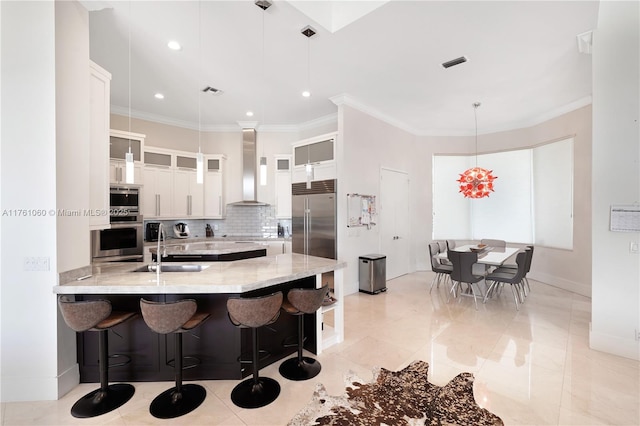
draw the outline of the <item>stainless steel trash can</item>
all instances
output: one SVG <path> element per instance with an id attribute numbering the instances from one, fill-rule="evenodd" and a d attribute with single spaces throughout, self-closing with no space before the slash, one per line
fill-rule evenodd
<path id="1" fill-rule="evenodd" d="M 359 291 L 371 294 L 375 294 L 387 290 L 386 285 L 386 256 L 379 254 L 370 254 L 359 257 Z"/>

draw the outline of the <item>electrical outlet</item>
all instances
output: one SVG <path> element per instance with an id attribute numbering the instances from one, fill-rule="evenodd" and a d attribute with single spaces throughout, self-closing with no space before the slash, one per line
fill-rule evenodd
<path id="1" fill-rule="evenodd" d="M 23 263 L 23 267 L 24 271 L 50 271 L 50 257 L 25 257 Z"/>

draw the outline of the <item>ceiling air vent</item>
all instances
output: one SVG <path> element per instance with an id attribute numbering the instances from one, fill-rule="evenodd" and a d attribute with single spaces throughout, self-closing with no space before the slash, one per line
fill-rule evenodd
<path id="1" fill-rule="evenodd" d="M 463 63 L 467 62 L 467 58 L 465 56 L 461 56 L 461 57 L 442 63 L 442 67 L 446 69 Z"/>
<path id="2" fill-rule="evenodd" d="M 222 91 L 222 90 L 209 86 L 206 87 L 201 90 L 206 93 L 218 94 L 217 95 L 224 93 Z"/>

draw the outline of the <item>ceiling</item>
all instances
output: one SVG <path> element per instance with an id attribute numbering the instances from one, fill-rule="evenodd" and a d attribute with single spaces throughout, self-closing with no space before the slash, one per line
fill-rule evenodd
<path id="1" fill-rule="evenodd" d="M 238 121 L 255 121 L 261 129 L 294 129 L 335 116 L 338 107 L 332 100 L 338 99 L 418 135 L 451 135 L 474 133 L 473 102 L 481 102 L 477 121 L 480 133 L 528 126 L 591 102 L 591 55 L 578 52 L 576 36 L 597 27 L 598 1 L 570 1 L 398 1 L 380 2 L 359 12 L 352 10 L 358 2 L 333 2 L 332 17 L 323 7 L 309 8 L 314 3 L 320 6 L 329 2 L 298 2 L 276 1 L 265 12 L 251 0 L 237 1 L 90 1 L 90 33 L 91 59 L 112 73 L 112 111 L 186 127 L 207 130 L 239 129 Z M 440 63 L 465 55 L 467 62 L 445 70 Z M 300 31 L 309 24 L 318 32 L 308 39 Z M 180 51 L 171 51 L 166 45 L 172 39 L 183 45 Z M 201 92 L 207 85 L 223 91 L 218 94 Z M 313 95 L 304 99 L 301 92 L 308 88 Z M 164 94 L 162 101 L 154 98 L 155 92 Z M 306 10 L 295 3 L 308 3 Z"/>

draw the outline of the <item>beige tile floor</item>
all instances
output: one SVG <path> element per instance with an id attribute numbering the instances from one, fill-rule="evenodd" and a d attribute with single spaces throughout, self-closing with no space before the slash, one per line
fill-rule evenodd
<path id="1" fill-rule="evenodd" d="M 228 396 L 237 381 L 201 381 L 207 390 L 207 398 L 201 407 L 186 416 L 171 421 L 154 419 L 148 412 L 149 403 L 160 392 L 172 385 L 168 382 L 154 383 L 135 383 L 136 392 L 132 400 L 116 411 L 93 419 L 74 419 L 68 412 L 77 398 L 94 388 L 96 384 L 81 384 L 58 401 L 2 403 L 2 425 L 146 425 L 150 424 L 195 425 L 284 425 L 310 400 L 316 383 L 323 383 L 330 394 L 340 394 L 344 388 L 343 375 L 351 370 L 364 379 L 370 379 L 372 368 L 379 366 L 395 371 L 420 358 L 430 364 L 430 381 L 441 386 L 462 371 L 475 373 L 474 392 L 479 404 L 499 415 L 507 425 L 640 425 L 640 373 L 639 362 L 588 349 L 588 329 L 590 318 L 590 299 L 532 281 L 532 293 L 517 313 L 509 289 L 475 310 L 471 299 L 465 298 L 447 303 L 446 291 L 442 287 L 429 294 L 432 272 L 417 272 L 388 282 L 388 292 L 379 295 L 353 294 L 345 298 L 346 335 L 344 343 L 330 348 L 319 357 L 323 367 L 319 376 L 307 382 L 293 382 L 280 377 L 276 364 L 263 369 L 260 374 L 275 378 L 281 383 L 282 393 L 274 403 L 261 409 L 248 410 L 235 407 Z"/>

